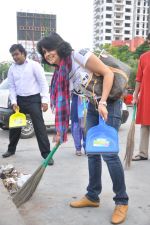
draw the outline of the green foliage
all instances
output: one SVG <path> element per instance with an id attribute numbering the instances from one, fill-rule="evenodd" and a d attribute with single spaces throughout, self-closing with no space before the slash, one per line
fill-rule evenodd
<path id="1" fill-rule="evenodd" d="M 125 63 L 131 67 L 131 74 L 129 78 L 129 82 L 128 85 L 130 88 L 134 88 L 135 84 L 135 78 L 137 69 L 137 65 L 138 63 L 136 57 L 135 59 L 135 54 L 132 52 L 130 52 L 129 47 L 127 45 L 116 47 L 117 46 L 113 46 L 110 44 L 106 44 L 102 46 L 100 46 L 100 48 L 96 51 L 96 55 L 99 55 L 100 51 L 103 49 L 105 50 L 113 56 L 121 61 Z"/>
<path id="2" fill-rule="evenodd" d="M 44 71 L 49 72 L 54 72 L 54 67 L 50 66 L 47 64 L 43 64 L 44 70 Z"/>
<path id="3" fill-rule="evenodd" d="M 0 80 L 2 80 L 6 78 L 7 76 L 8 70 L 10 66 L 11 63 L 7 62 L 1 62 L 0 65 Z"/>
<path id="4" fill-rule="evenodd" d="M 130 58 L 130 61 L 129 65 L 131 68 L 131 73 L 129 79 L 128 86 L 133 89 L 135 88 L 135 80 L 138 64 L 138 60 L 133 58 L 134 57 Z"/>
<path id="5" fill-rule="evenodd" d="M 134 56 L 137 60 L 141 55 L 142 54 L 150 50 L 150 43 L 149 45 L 146 41 L 138 47 L 137 48 L 135 52 L 134 51 Z"/>

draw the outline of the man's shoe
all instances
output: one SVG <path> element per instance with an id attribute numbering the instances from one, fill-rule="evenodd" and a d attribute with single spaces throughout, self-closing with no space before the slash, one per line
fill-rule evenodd
<path id="1" fill-rule="evenodd" d="M 114 224 L 119 224 L 125 221 L 128 209 L 128 205 L 116 205 L 116 206 L 113 213 L 111 223 Z"/>
<path id="2" fill-rule="evenodd" d="M 15 152 L 12 152 L 8 151 L 3 154 L 2 155 L 3 158 L 6 158 L 11 156 L 15 154 Z"/>
<path id="3" fill-rule="evenodd" d="M 132 157 L 132 161 L 136 161 L 145 160 L 149 160 L 147 159 L 149 158 L 145 157 L 139 155 L 136 155 L 133 159 Z"/>
<path id="4" fill-rule="evenodd" d="M 48 165 L 50 165 L 50 166 L 54 165 L 54 161 L 53 158 L 49 160 Z"/>
<path id="5" fill-rule="evenodd" d="M 90 200 L 85 196 L 86 197 L 84 197 L 80 200 L 71 202 L 70 205 L 71 207 L 75 208 L 90 207 L 99 207 L 99 202 L 94 202 Z"/>

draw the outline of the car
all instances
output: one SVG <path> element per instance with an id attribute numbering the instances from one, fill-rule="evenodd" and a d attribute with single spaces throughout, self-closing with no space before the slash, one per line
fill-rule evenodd
<path id="1" fill-rule="evenodd" d="M 13 111 L 11 107 L 11 103 L 9 97 L 8 81 L 7 78 L 0 84 L 0 128 L 4 130 L 9 129 L 9 118 Z M 26 126 L 22 128 L 21 134 L 21 138 L 25 139 L 30 138 L 34 136 L 34 130 L 31 118 L 30 119 L 30 115 L 26 115 L 27 117 L 27 124 Z M 45 112 L 43 112 L 44 123 L 45 123 L 46 128 L 51 128 L 55 126 L 55 116 L 52 112 L 50 108 L 50 104 L 48 104 L 48 110 Z M 128 118 L 129 114 L 129 112 L 126 104 L 123 101 L 122 106 L 122 124 L 126 122 Z M 52 76 L 52 73 L 47 72 L 45 73 L 48 84 L 50 84 Z"/>
<path id="2" fill-rule="evenodd" d="M 7 78 L 0 84 L 0 128 L 4 130 L 9 129 L 9 118 L 13 111 L 11 107 L 11 103 L 9 97 L 8 81 Z M 27 115 L 27 126 L 23 127 L 21 133 L 21 138 L 25 138 L 24 139 L 33 137 L 34 134 L 34 130 L 31 118 L 30 119 L 30 115 Z M 48 108 L 49 107 L 47 111 L 43 113 L 44 122 L 47 128 L 54 127 L 55 125 L 55 116 L 52 112 L 50 108 L 50 104 L 48 104 Z M 49 85 L 52 77 L 52 73 L 45 72 L 47 73 L 45 73 L 48 83 Z"/>

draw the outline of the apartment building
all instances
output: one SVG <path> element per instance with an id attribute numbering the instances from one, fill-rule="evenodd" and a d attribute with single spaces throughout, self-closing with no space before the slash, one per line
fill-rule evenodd
<path id="1" fill-rule="evenodd" d="M 150 16 L 149 18 L 150 12 L 149 14 L 150 8 L 150 0 L 94 0 L 94 28 L 93 47 L 96 48 L 100 46 L 101 44 L 110 43 L 113 41 L 118 40 L 128 40 L 132 39 L 137 36 L 146 38 L 147 35 L 150 30 Z"/>

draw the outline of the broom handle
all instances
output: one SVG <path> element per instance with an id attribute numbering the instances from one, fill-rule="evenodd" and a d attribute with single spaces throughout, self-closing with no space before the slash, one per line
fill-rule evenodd
<path id="1" fill-rule="evenodd" d="M 51 159 L 58 148 L 60 144 L 59 142 L 58 144 L 54 146 L 50 153 L 49 153 L 47 157 L 44 161 L 42 165 L 46 168 L 48 165 L 50 159 Z"/>
<path id="2" fill-rule="evenodd" d="M 137 107 L 135 103 L 133 107 L 133 108 L 132 121 L 135 121 L 136 111 Z"/>

